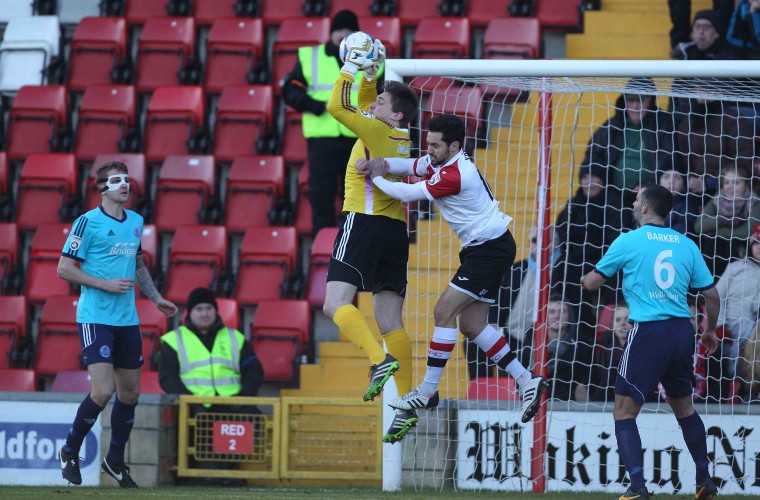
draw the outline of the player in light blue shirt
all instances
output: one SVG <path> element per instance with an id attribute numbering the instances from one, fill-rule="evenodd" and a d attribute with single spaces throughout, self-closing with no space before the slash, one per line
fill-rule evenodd
<path id="1" fill-rule="evenodd" d="M 631 480 L 631 485 L 621 499 L 649 500 L 643 474 L 641 440 L 635 420 L 647 395 L 652 393 L 660 381 L 665 389 L 668 401 L 681 427 L 684 439 L 696 465 L 696 500 L 713 499 L 718 491 L 708 472 L 706 433 L 703 421 L 694 409 L 691 398 L 695 379 L 692 364 L 695 347 L 695 333 L 687 303 L 688 291 L 703 293 L 706 302 L 707 326 L 701 340 L 709 356 L 717 349 L 716 329 L 720 300 L 712 278 L 697 246 L 683 235 L 664 226 L 664 220 L 672 209 L 672 193 L 660 185 L 649 185 L 639 191 L 633 206 L 634 219 L 640 227 L 617 238 L 592 272 L 582 277 L 582 286 L 593 292 L 619 271 L 623 271 L 622 291 L 630 308 L 629 320 L 633 323 L 620 364 L 616 381 L 614 413 L 615 431 L 621 457 Z"/>
<path id="2" fill-rule="evenodd" d="M 108 453 L 101 463 L 101 469 L 125 488 L 137 488 L 124 461 L 124 452 L 134 421 L 140 386 L 140 368 L 142 364 L 142 342 L 135 302 L 134 281 L 142 291 L 167 317 L 176 314 L 177 306 L 161 297 L 142 259 L 141 240 L 144 219 L 135 212 L 123 208 L 130 195 L 130 190 L 127 166 L 120 162 L 111 162 L 100 167 L 96 174 L 96 182 L 102 197 L 102 205 L 84 214 L 75 221 L 63 249 L 58 268 L 59 277 L 82 287 L 77 309 L 77 321 L 83 358 L 91 380 L 91 391 L 81 404 L 63 447 L 59 455 L 63 478 L 74 484 L 82 483 L 79 462 L 79 451 L 85 437 L 115 392 L 116 396 L 111 415 L 112 436 Z"/>

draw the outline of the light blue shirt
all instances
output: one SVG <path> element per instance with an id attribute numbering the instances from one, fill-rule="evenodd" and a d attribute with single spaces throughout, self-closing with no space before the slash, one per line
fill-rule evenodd
<path id="1" fill-rule="evenodd" d="M 641 322 L 691 317 L 687 301 L 688 290 L 701 291 L 714 286 L 714 281 L 697 246 L 688 238 L 682 234 L 669 228 L 648 224 L 638 229 L 622 234 L 614 241 L 605 255 L 596 266 L 595 270 L 606 278 L 610 278 L 622 269 L 623 273 L 623 294 L 630 310 L 629 321 Z"/>
<path id="2" fill-rule="evenodd" d="M 119 278 L 135 279 L 136 257 L 142 254 L 141 239 L 143 224 L 143 217 L 135 212 L 126 209 L 122 220 L 118 220 L 105 213 L 101 206 L 81 215 L 75 222 L 62 251 L 63 256 L 71 258 L 81 262 L 80 267 L 87 274 L 107 280 Z M 113 326 L 130 326 L 139 324 L 135 303 L 135 293 L 133 288 L 124 294 L 108 292 L 82 285 L 77 308 L 77 323 L 95 323 Z"/>

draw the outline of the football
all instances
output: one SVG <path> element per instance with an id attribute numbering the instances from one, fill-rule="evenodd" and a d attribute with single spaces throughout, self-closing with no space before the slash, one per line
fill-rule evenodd
<path id="1" fill-rule="evenodd" d="M 374 38 L 370 35 L 364 32 L 359 31 L 348 35 L 341 41 L 339 53 L 341 61 L 345 63 L 345 60 L 351 47 L 364 47 L 368 52 L 368 64 L 360 68 L 363 70 L 370 66 L 369 61 L 374 58 L 375 54 Z"/>

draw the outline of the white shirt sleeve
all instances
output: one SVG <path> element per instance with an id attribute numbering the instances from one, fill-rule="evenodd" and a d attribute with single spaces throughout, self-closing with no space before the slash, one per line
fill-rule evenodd
<path id="1" fill-rule="evenodd" d="M 425 200 L 429 198 L 424 182 L 420 182 L 413 184 L 408 184 L 401 182 L 392 182 L 378 176 L 373 179 L 373 183 L 386 194 L 393 198 L 406 202 Z"/>
<path id="2" fill-rule="evenodd" d="M 415 175 L 414 168 L 416 160 L 407 158 L 392 158 L 385 158 L 386 162 L 388 163 L 389 169 L 388 173 L 393 175 L 404 176 Z"/>

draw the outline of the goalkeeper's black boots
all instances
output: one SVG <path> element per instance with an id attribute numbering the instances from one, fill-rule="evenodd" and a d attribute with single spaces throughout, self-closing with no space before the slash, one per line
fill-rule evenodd
<path id="1" fill-rule="evenodd" d="M 378 364 L 371 366 L 369 374 L 370 384 L 363 397 L 364 402 L 365 401 L 375 400 L 373 399 L 382 392 L 383 387 L 385 384 L 395 372 L 399 370 L 399 363 L 394 357 L 387 353 L 384 361 Z"/>
<path id="2" fill-rule="evenodd" d="M 138 489 L 137 485 L 131 477 L 129 467 L 125 465 L 119 466 L 112 465 L 107 462 L 106 458 L 104 458 L 101 463 L 101 471 L 115 479 L 121 488 L 132 489 Z"/>
<path id="3" fill-rule="evenodd" d="M 82 481 L 80 466 L 80 459 L 77 453 L 68 453 L 63 446 L 59 452 L 59 456 L 62 472 L 62 477 L 66 480 L 75 485 L 81 485 Z"/>

